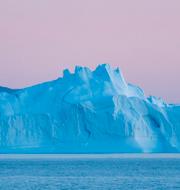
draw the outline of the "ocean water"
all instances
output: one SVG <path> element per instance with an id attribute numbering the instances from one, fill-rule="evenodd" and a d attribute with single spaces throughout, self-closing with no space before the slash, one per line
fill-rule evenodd
<path id="1" fill-rule="evenodd" d="M 87 156 L 89 155 L 81 156 L 60 156 L 56 155 L 52 156 L 45 155 L 37 156 L 28 155 L 22 156 L 15 156 L 7 155 L 5 156 L 0 156 L 0 190 L 64 190 L 73 189 L 107 190 L 115 189 L 124 190 L 171 190 L 175 189 L 180 190 L 180 156 L 167 156 L 169 155 L 161 156 L 148 156 L 140 155 L 136 156 L 128 155 L 103 155 Z"/>

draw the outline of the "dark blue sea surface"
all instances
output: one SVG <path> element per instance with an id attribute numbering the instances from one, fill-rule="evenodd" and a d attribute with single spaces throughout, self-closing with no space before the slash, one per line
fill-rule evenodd
<path id="1" fill-rule="evenodd" d="M 105 190 L 117 189 L 128 190 L 170 190 L 175 189 L 180 190 L 180 157 L 145 157 L 141 156 L 135 157 L 115 157 L 111 156 L 93 157 L 88 158 L 88 156 L 82 157 L 52 157 L 54 158 L 43 156 L 40 158 L 26 156 L 26 158 L 9 158 L 7 156 L 4 158 L 0 158 L 0 190 L 53 190 L 84 189 L 96 190 L 94 189 Z"/>

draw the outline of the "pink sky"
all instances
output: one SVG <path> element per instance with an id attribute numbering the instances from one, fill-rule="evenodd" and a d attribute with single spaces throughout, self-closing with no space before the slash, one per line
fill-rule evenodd
<path id="1" fill-rule="evenodd" d="M 6 0 L 0 2 L 0 85 L 15 88 L 23 87 L 35 84 L 41 82 L 57 78 L 62 73 L 62 69 L 67 68 L 72 69 L 76 65 L 88 66 L 93 69 L 100 63 L 110 63 L 112 66 L 121 68 L 127 81 L 138 85 L 142 87 L 147 95 L 151 94 L 162 97 L 169 102 L 180 102 L 180 90 L 179 86 L 180 80 L 180 0 L 152 0 L 148 1 L 142 0 L 51 0 Z"/>

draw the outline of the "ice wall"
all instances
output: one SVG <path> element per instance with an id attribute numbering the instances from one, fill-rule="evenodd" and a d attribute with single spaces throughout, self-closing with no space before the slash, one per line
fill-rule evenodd
<path id="1" fill-rule="evenodd" d="M 64 70 L 64 74 L 62 78 L 27 88 L 23 89 L 13 90 L 8 88 L 0 87 L 0 153 L 81 153 L 98 153 L 133 152 L 180 152 L 180 105 L 168 105 L 161 99 L 154 97 L 146 97 L 141 89 L 134 85 L 126 83 L 120 70 L 111 68 L 107 63 L 99 66 L 93 71 L 85 67 L 76 67 L 74 73 L 70 73 L 68 70 Z"/>

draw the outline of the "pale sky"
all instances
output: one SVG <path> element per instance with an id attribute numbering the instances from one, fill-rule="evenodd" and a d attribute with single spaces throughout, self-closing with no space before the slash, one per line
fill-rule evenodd
<path id="1" fill-rule="evenodd" d="M 0 0 L 0 86 L 7 86 L 13 88 L 18 88 L 33 85 L 45 81 L 54 79 L 61 75 L 63 68 L 69 68 L 72 70 L 75 65 L 87 66 L 93 68 L 102 63 L 109 63 L 114 67 L 120 67 L 127 81 L 142 87 L 147 95 L 151 94 L 162 98 L 169 102 L 180 103 L 180 90 L 179 86 L 180 80 L 180 0 L 75 0 Z"/>

